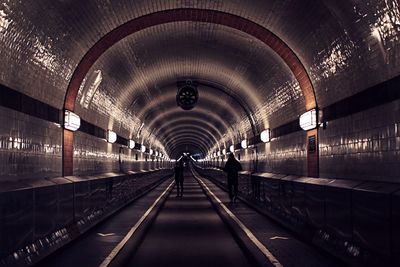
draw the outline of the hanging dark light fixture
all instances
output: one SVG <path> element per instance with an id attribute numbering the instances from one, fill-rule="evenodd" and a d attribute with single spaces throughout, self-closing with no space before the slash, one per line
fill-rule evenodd
<path id="1" fill-rule="evenodd" d="M 198 91 L 195 85 L 191 81 L 187 81 L 186 83 L 180 86 L 178 85 L 178 89 L 176 97 L 176 101 L 178 106 L 185 110 L 190 110 L 194 108 L 197 103 L 198 99 Z"/>

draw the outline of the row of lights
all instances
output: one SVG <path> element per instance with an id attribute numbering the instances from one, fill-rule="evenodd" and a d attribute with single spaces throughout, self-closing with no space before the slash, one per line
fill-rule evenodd
<path id="1" fill-rule="evenodd" d="M 261 132 L 260 138 L 262 142 L 267 143 L 265 142 L 270 142 L 270 129 L 265 129 L 265 130 Z M 206 158 L 207 159 L 219 157 L 222 155 L 226 155 L 227 152 L 225 148 L 221 151 L 215 152 Z M 248 147 L 248 143 L 247 139 L 245 139 L 241 141 L 241 147 L 242 149 L 246 149 Z M 229 150 L 232 154 L 235 150 L 234 145 L 232 145 L 229 148 Z"/>
<path id="2" fill-rule="evenodd" d="M 317 109 L 313 109 L 306 112 L 300 116 L 299 120 L 299 124 L 302 129 L 306 131 L 314 129 L 318 126 L 317 119 Z M 265 129 L 265 130 L 261 132 L 260 137 L 261 141 L 265 143 L 270 142 L 271 140 L 271 136 L 270 138 L 271 133 L 270 129 Z M 210 154 L 207 158 L 206 156 L 206 160 L 219 157 L 221 156 L 221 151 L 219 151 L 212 154 Z M 241 141 L 241 146 L 244 150 L 245 149 L 249 146 L 246 139 L 245 139 Z M 234 153 L 234 145 L 230 145 L 230 152 Z M 222 155 L 226 155 L 226 150 L 225 147 L 222 151 Z"/>
<path id="3" fill-rule="evenodd" d="M 72 131 L 77 131 L 80 127 L 81 121 L 79 116 L 71 111 L 65 110 L 64 123 L 64 128 L 69 130 Z M 107 142 L 111 143 L 115 143 L 117 139 L 117 135 L 114 131 L 110 130 L 107 130 L 106 137 Z M 161 152 L 157 151 L 152 150 L 154 149 L 149 149 L 149 154 L 152 155 L 154 154 L 157 158 L 158 157 L 164 158 L 164 156 Z M 128 146 L 130 149 L 134 149 L 136 144 L 134 140 L 128 140 Z M 141 152 L 146 152 L 146 147 L 143 145 L 141 145 Z"/>

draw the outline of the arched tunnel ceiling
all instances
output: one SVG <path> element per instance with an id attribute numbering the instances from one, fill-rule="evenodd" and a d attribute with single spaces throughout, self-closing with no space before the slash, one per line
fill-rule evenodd
<path id="1" fill-rule="evenodd" d="M 178 8 L 197 8 L 222 11 L 248 19 L 270 30 L 280 38 L 297 54 L 311 78 L 315 90 L 318 106 L 322 108 L 332 103 L 399 74 L 398 43 L 400 16 L 398 1 L 369 1 L 287 0 L 211 1 L 173 0 L 145 1 L 67 0 L 61 1 L 40 0 L 36 1 L 7 1 L 0 4 L 0 60 L 0 83 L 61 109 L 72 73 L 87 51 L 103 36 L 125 22 L 153 12 Z M 102 127 L 115 129 L 123 136 L 136 137 L 142 124 L 143 110 L 150 106 L 156 108 L 146 112 L 146 124 L 159 112 L 168 112 L 174 107 L 170 97 L 158 106 L 151 100 L 173 94 L 174 88 L 170 84 L 179 79 L 194 78 L 217 83 L 235 92 L 250 108 L 256 120 L 257 131 L 267 127 L 273 127 L 297 117 L 305 108 L 298 85 L 285 65 L 269 48 L 246 34 L 221 26 L 204 23 L 189 22 L 160 25 L 138 32 L 115 45 L 101 57 L 91 71 L 102 70 L 103 80 L 88 109 L 78 106 L 78 113 L 91 122 Z M 235 118 L 247 118 L 243 111 L 238 110 L 227 123 L 243 131 L 250 131 L 249 122 L 241 123 Z M 139 134 L 150 137 L 148 143 L 160 146 L 166 140 L 158 140 L 150 135 L 155 129 L 145 129 Z M 158 121 L 156 127 L 165 131 L 169 125 Z M 228 109 L 220 109 L 215 114 L 223 118 Z M 217 108 L 210 100 L 203 108 L 212 106 L 212 112 Z M 218 123 L 216 127 L 222 131 L 224 127 Z"/>
<path id="2" fill-rule="evenodd" d="M 283 62 L 270 48 L 256 39 L 237 30 L 213 24 L 190 22 L 179 22 L 160 25 L 143 30 L 126 38 L 112 47 L 98 60 L 88 75 L 87 81 L 91 82 L 90 77 L 93 72 L 102 71 L 102 80 L 97 95 L 87 107 L 79 105 L 76 111 L 91 122 L 94 114 L 97 118 L 99 113 L 104 113 L 104 125 L 108 125 L 108 118 L 113 115 L 114 105 L 110 105 L 110 111 L 104 110 L 104 103 L 112 97 L 121 110 L 128 110 L 140 120 L 150 132 L 165 144 L 169 144 L 170 136 L 166 137 L 162 134 L 169 128 L 171 123 L 182 117 L 186 118 L 184 127 L 190 131 L 191 125 L 198 125 L 203 120 L 212 126 L 214 132 L 218 132 L 217 141 L 226 133 L 231 139 L 252 132 L 248 114 L 257 114 L 254 127 L 259 131 L 266 127 L 279 125 L 292 119 L 304 110 L 304 101 L 299 87 L 288 67 Z M 176 105 L 177 82 L 186 81 L 186 79 L 198 83 L 199 99 L 198 105 L 192 111 L 184 111 Z M 78 98 L 79 103 L 87 96 L 81 91 Z M 281 112 L 280 117 L 274 117 L 272 111 Z M 193 136 L 194 141 L 202 137 Z M 209 143 L 215 140 L 203 140 Z M 279 92 L 286 89 L 286 93 Z"/>

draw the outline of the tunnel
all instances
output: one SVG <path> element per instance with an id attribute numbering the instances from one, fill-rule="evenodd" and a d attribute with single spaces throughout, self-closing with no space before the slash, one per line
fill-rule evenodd
<path id="1" fill-rule="evenodd" d="M 0 266 L 276 266 L 400 266 L 400 3 L 396 0 L 320 0 L 148 0 L 52 0 L 1 0 L 0 8 Z"/>

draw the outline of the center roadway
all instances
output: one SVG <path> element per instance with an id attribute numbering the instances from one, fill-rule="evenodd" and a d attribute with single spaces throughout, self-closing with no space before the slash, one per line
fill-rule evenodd
<path id="1" fill-rule="evenodd" d="M 147 233 L 145 238 L 125 266 L 169 266 L 173 267 L 186 266 L 196 267 L 227 266 L 233 267 L 238 266 L 252 266 L 249 260 L 242 251 L 206 196 L 197 182 L 189 172 L 185 172 L 184 193 L 182 198 L 176 196 L 176 189 L 170 194 L 163 207 Z"/>

